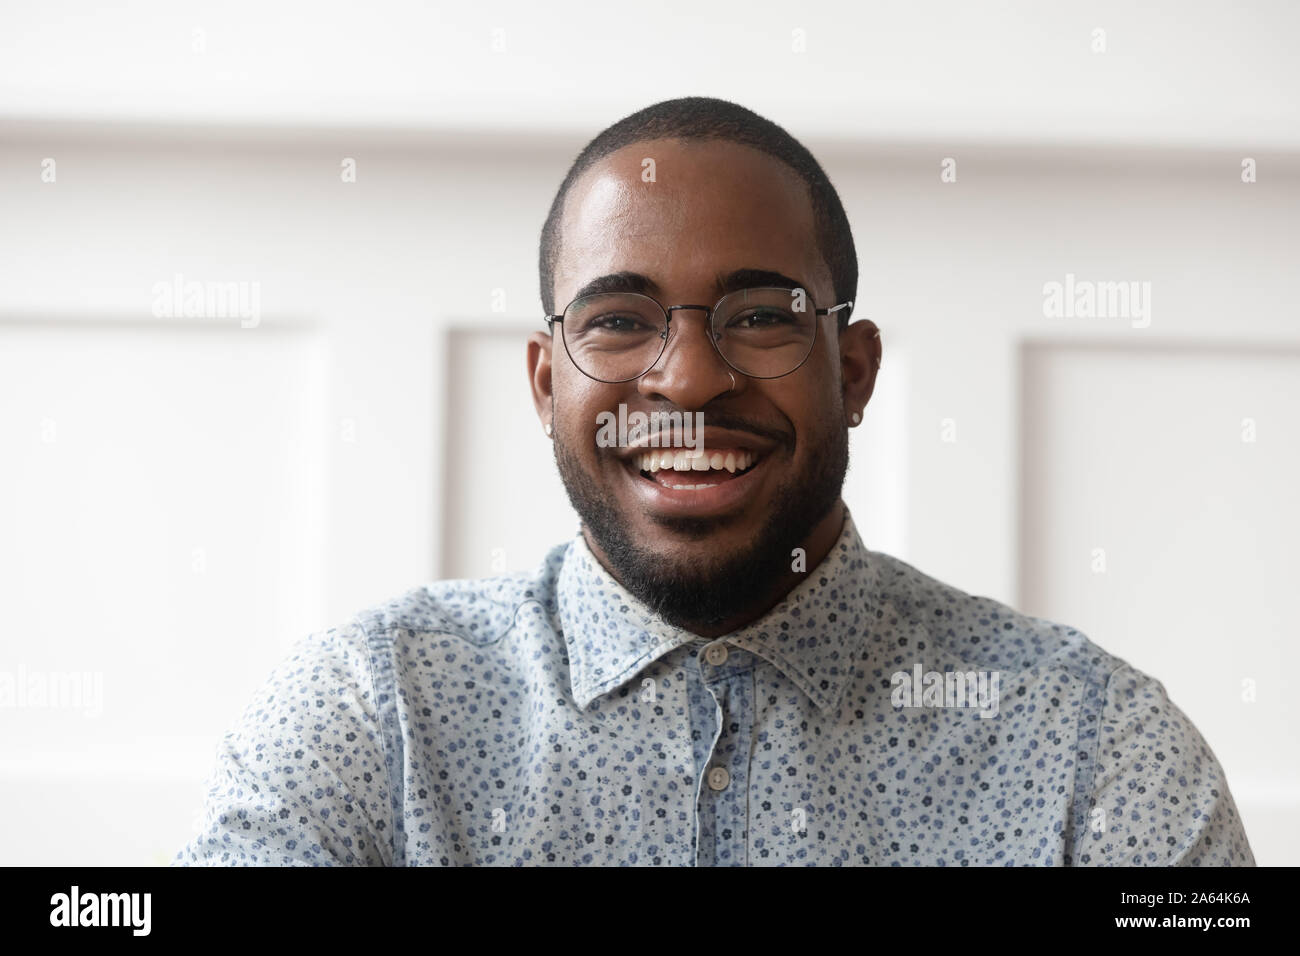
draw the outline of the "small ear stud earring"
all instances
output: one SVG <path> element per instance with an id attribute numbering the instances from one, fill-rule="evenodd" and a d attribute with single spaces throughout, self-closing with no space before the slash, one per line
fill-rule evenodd
<path id="1" fill-rule="evenodd" d="M 851 416 L 851 420 L 854 425 L 858 424 L 861 420 L 861 416 L 858 412 L 854 412 Z"/>
<path id="2" fill-rule="evenodd" d="M 553 430 L 552 424 L 548 422 L 544 426 L 544 431 L 547 436 L 552 436 Z"/>

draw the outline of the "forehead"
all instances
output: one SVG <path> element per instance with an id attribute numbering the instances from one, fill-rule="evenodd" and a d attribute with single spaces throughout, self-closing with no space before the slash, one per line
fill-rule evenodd
<path id="1" fill-rule="evenodd" d="M 574 184 L 566 198 L 555 278 L 556 305 L 561 308 L 583 284 L 598 276 L 627 271 L 646 275 L 665 291 L 701 295 L 712 288 L 716 276 L 740 269 L 766 269 L 794 277 L 807 284 L 815 300 L 829 294 L 830 277 L 818 249 L 808 188 L 795 172 L 780 161 L 750 147 L 723 141 L 648 140 L 624 147 L 590 167 Z"/>

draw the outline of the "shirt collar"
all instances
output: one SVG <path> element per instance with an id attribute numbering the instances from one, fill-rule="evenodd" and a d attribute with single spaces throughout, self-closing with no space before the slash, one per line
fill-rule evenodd
<path id="1" fill-rule="evenodd" d="M 855 662 L 864 657 L 868 640 L 895 616 L 881 589 L 882 556 L 866 550 L 846 506 L 844 524 L 836 542 L 821 563 L 762 618 L 717 639 L 756 654 L 777 667 L 824 712 L 835 712 L 854 671 Z M 587 708 L 596 698 L 628 682 L 658 658 L 683 645 L 704 639 L 666 622 L 619 584 L 595 557 L 579 532 L 567 550 L 557 586 L 559 618 L 568 653 L 572 692 L 579 707 Z"/>

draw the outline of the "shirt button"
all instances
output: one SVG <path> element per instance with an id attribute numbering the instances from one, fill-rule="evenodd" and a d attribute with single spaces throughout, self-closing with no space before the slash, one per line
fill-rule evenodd
<path id="1" fill-rule="evenodd" d="M 707 781 L 710 788 L 716 791 L 720 791 L 724 789 L 728 786 L 730 779 L 728 771 L 722 767 L 714 767 L 708 772 Z"/>
<path id="2" fill-rule="evenodd" d="M 728 656 L 728 651 L 726 645 L 720 642 L 716 642 L 708 645 L 705 649 L 704 653 L 706 661 L 715 667 L 724 664 Z"/>

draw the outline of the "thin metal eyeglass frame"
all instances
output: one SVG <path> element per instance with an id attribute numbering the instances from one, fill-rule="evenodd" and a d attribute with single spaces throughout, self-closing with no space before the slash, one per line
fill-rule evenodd
<path id="1" fill-rule="evenodd" d="M 590 379 L 607 384 L 621 384 L 636 380 L 651 371 L 658 363 L 665 351 L 671 332 L 672 312 L 681 310 L 704 311 L 709 331 L 709 340 L 714 350 L 728 367 L 747 377 L 762 380 L 769 380 L 784 377 L 797 371 L 805 363 L 815 347 L 819 322 L 814 324 L 814 333 L 807 352 L 797 365 L 788 371 L 774 376 L 758 376 L 749 374 L 731 363 L 719 349 L 713 330 L 712 320 L 718 308 L 724 301 L 733 296 L 753 292 L 774 290 L 784 292 L 795 291 L 787 288 L 770 286 L 739 290 L 722 296 L 713 307 L 693 304 L 682 304 L 666 307 L 650 296 L 639 293 L 594 293 L 588 296 L 580 296 L 571 301 L 560 314 L 549 314 L 544 317 L 551 337 L 555 322 L 563 322 L 564 315 L 573 304 L 581 299 L 606 294 L 632 296 L 648 300 L 656 305 L 664 315 L 665 320 L 661 348 L 653 362 L 643 371 L 629 378 L 616 380 L 600 379 L 587 372 L 572 355 L 562 331 L 561 338 L 570 360 L 579 371 Z M 814 306 L 814 314 L 819 317 L 833 314 L 845 308 L 852 309 L 854 301 L 850 300 L 826 309 L 819 309 Z"/>

